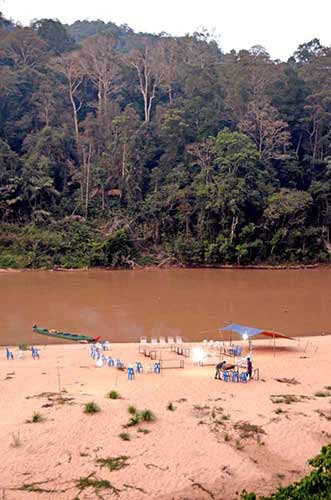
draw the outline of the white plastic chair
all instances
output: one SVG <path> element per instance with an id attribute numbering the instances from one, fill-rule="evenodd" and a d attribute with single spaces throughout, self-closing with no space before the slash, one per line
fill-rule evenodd
<path id="1" fill-rule="evenodd" d="M 182 337 L 180 336 L 176 336 L 176 343 L 178 344 L 182 344 L 183 342 Z"/>

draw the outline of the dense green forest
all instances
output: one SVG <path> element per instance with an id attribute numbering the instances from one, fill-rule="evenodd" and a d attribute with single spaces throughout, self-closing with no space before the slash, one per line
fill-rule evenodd
<path id="1" fill-rule="evenodd" d="M 207 32 L 177 37 L 136 33 L 128 27 L 100 21 L 79 21 L 69 26 L 47 19 L 35 20 L 28 29 L 0 16 L 0 267 L 31 267 L 132 266 L 163 262 L 200 265 L 328 262 L 331 211 L 331 48 L 322 46 L 318 39 L 301 44 L 287 63 L 272 59 L 263 47 L 225 53 Z"/>

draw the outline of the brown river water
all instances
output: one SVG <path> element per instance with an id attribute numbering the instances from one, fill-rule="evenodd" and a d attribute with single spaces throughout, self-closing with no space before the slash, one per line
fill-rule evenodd
<path id="1" fill-rule="evenodd" d="M 140 336 L 157 336 L 180 335 L 186 340 L 219 339 L 218 329 L 230 321 L 281 332 L 294 336 L 304 336 L 331 332 L 331 268 L 299 270 L 232 270 L 210 269 L 179 269 L 123 271 L 107 271 L 99 270 L 68 272 L 37 271 L 10 273 L 0 273 L 0 344 L 37 343 L 54 343 L 54 339 L 48 339 L 31 332 L 34 322 L 43 327 L 76 333 L 81 332 L 94 336 L 98 335 L 115 342 L 129 342 L 139 340 Z"/>

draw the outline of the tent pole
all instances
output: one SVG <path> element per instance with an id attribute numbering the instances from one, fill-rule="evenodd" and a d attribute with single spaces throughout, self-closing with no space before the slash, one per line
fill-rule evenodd
<path id="1" fill-rule="evenodd" d="M 275 335 L 273 332 L 273 354 L 275 358 Z"/>

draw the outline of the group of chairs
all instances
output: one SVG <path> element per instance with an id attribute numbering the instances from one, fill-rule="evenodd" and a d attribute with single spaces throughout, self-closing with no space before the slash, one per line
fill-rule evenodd
<path id="1" fill-rule="evenodd" d="M 127 371 L 129 380 L 133 380 L 135 377 L 135 373 L 139 374 L 144 372 L 144 370 L 141 362 L 139 361 L 135 363 L 135 368 L 131 365 L 129 366 Z M 152 367 L 148 366 L 148 370 L 145 371 L 152 371 L 157 374 L 161 374 L 161 363 L 158 361 L 156 361 L 152 369 L 150 368 Z"/>
<path id="2" fill-rule="evenodd" d="M 156 337 L 151 337 L 150 342 L 149 342 L 147 337 L 141 337 L 140 340 L 140 345 L 151 345 L 155 346 L 156 345 L 160 347 L 163 346 L 169 346 L 181 344 L 183 343 L 183 340 L 181 336 L 178 336 L 174 337 L 170 336 L 166 337 L 162 336 L 158 338 Z"/>
<path id="3" fill-rule="evenodd" d="M 97 345 L 93 344 L 91 346 L 90 357 L 96 362 L 97 366 L 102 367 L 102 366 L 115 367 L 119 369 L 125 369 L 124 362 L 118 358 L 114 359 L 110 356 L 105 356 L 105 355 L 101 349 Z"/>
<path id="4" fill-rule="evenodd" d="M 118 358 L 113 358 L 110 356 L 106 356 L 99 347 L 92 343 L 90 353 L 91 358 L 95 361 L 97 366 L 100 367 L 104 366 L 113 367 L 124 371 L 125 367 L 124 362 Z M 135 363 L 135 368 L 132 364 L 127 367 L 128 380 L 133 380 L 135 377 L 135 373 L 143 373 L 144 371 L 142 363 L 139 361 Z M 157 360 L 152 368 L 149 364 L 145 371 L 148 372 L 161 373 L 161 363 Z"/>
<path id="5" fill-rule="evenodd" d="M 106 351 L 110 350 L 110 342 L 108 341 L 100 341 L 102 342 L 98 342 L 95 344 L 91 344 L 101 351 Z"/>
<path id="6" fill-rule="evenodd" d="M 235 371 L 229 370 L 225 370 L 227 371 L 222 372 L 221 376 L 223 381 L 228 382 L 232 382 L 237 383 L 241 382 L 242 383 L 247 383 L 248 381 L 248 376 L 247 372 L 241 372 L 234 370 Z"/>
<path id="7" fill-rule="evenodd" d="M 40 359 L 40 353 L 39 351 L 36 347 L 32 346 L 31 347 L 31 354 L 33 359 Z M 6 347 L 6 359 L 9 360 L 14 360 L 14 355 L 13 351 Z M 19 347 L 17 351 L 17 358 L 19 359 L 23 359 L 24 357 L 24 353 L 25 351 Z"/>
<path id="8" fill-rule="evenodd" d="M 243 351 L 243 350 L 242 346 L 238 345 L 231 345 L 227 346 L 221 341 L 216 341 L 210 340 L 204 339 L 206 340 L 203 340 L 202 344 L 205 349 L 217 350 L 224 354 L 225 354 L 236 357 L 240 357 Z"/>

